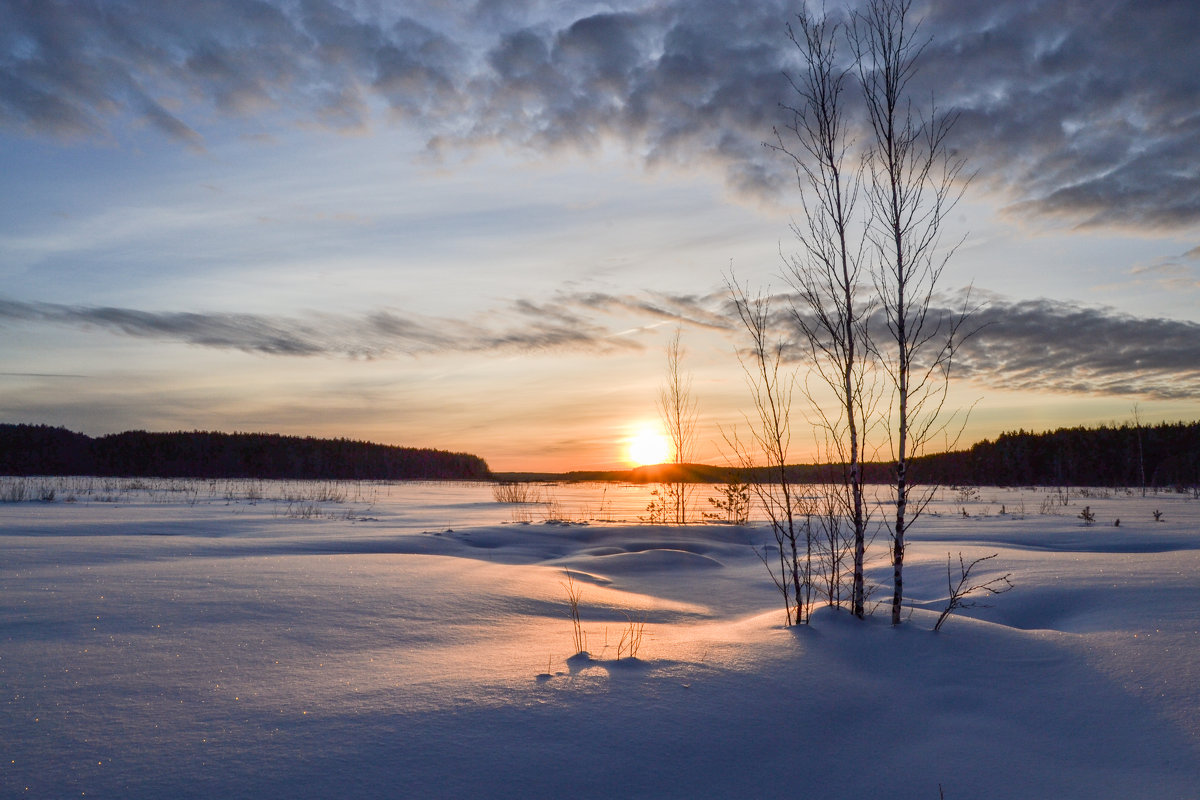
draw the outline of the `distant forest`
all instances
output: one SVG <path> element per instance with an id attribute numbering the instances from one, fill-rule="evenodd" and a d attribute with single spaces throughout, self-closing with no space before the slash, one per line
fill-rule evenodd
<path id="1" fill-rule="evenodd" d="M 1020 431 L 1002 434 L 994 441 L 985 440 L 965 450 L 920 457 L 910 463 L 910 476 L 918 483 L 948 485 L 1153 487 L 1200 487 L 1200 422 L 1153 425 L 1086 428 L 1065 428 L 1043 433 Z M 688 464 L 679 466 L 667 464 L 613 472 L 574 472 L 558 477 L 573 480 L 621 480 L 639 483 L 684 482 L 772 481 L 774 477 L 766 470 Z M 788 466 L 789 479 L 799 483 L 822 483 L 839 481 L 842 467 L 836 464 Z M 890 464 L 871 463 L 863 467 L 870 483 L 890 483 Z M 513 479 L 534 477 L 512 474 L 498 477 Z"/>
<path id="2" fill-rule="evenodd" d="M 625 470 L 558 473 L 491 473 L 484 459 L 469 454 L 382 445 L 358 441 L 252 433 L 175 432 L 169 433 L 128 432 L 93 438 L 58 427 L 0 424 L 0 475 L 90 475 L 146 477 L 427 480 L 538 480 L 723 483 L 731 480 L 764 481 L 773 479 L 765 470 L 698 465 L 662 465 Z M 1132 425 L 1065 428 L 1043 433 L 1018 431 L 980 442 L 965 450 L 922 457 L 913 461 L 910 472 L 918 483 L 950 485 L 1159 487 L 1200 487 L 1200 422 L 1137 426 Z M 836 482 L 840 465 L 790 465 L 789 478 L 798 483 Z M 870 483 L 888 482 L 889 464 L 874 463 L 864 466 Z"/>
<path id="3" fill-rule="evenodd" d="M 259 433 L 172 432 L 167 434 L 133 431 L 94 438 L 59 427 L 0 424 L 0 475 L 83 475 L 140 477 L 241 478 L 351 480 L 474 480 L 492 477 L 485 460 L 473 455 L 435 450 L 391 446 L 344 439 L 322 439 Z"/>
<path id="4" fill-rule="evenodd" d="M 918 472 L 918 480 L 945 484 L 1131 487 L 1192 487 L 1200 485 L 1200 422 L 1131 426 L 1133 425 L 1065 428 L 1038 434 L 1021 430 L 1000 435 L 994 442 L 985 440 L 964 451 L 935 455 L 920 459 L 914 467 Z"/>

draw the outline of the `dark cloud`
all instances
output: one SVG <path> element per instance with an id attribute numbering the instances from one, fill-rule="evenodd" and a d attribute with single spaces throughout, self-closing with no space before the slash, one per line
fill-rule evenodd
<path id="1" fill-rule="evenodd" d="M 1070 394 L 1130 395 L 1159 399 L 1200 398 L 1200 324 L 1184 321 L 1135 317 L 1105 308 L 1093 308 L 1046 300 L 1017 301 L 993 301 L 975 313 L 971 325 L 980 327 L 978 333 L 966 342 L 956 363 L 960 374 L 995 388 Z"/>
<path id="2" fill-rule="evenodd" d="M 948 296 L 935 299 L 929 315 L 931 326 L 944 325 L 967 307 L 973 309 L 961 330 L 970 333 L 961 343 L 953 362 L 954 380 L 966 380 L 995 389 L 1044 393 L 1145 397 L 1149 399 L 1200 399 L 1200 322 L 1136 317 L 1112 309 L 1051 300 L 1015 301 L 995 295 L 978 304 L 972 297 Z M 574 302 L 606 311 L 617 306 L 655 316 L 668 316 L 728 333 L 740 344 L 745 339 L 727 295 L 718 293 L 704 296 L 680 296 L 657 301 L 627 297 L 580 295 Z M 770 324 L 783 342 L 785 355 L 792 366 L 803 372 L 808 349 L 800 344 L 793 315 L 799 298 L 785 292 L 770 295 Z M 872 316 L 871 326 L 875 336 L 883 336 L 886 326 L 882 310 Z"/>
<path id="3" fill-rule="evenodd" d="M 1193 157 L 1200 147 L 1200 120 L 1195 99 L 1200 91 L 1200 15 L 1188 0 L 1146 3 L 1129 0 L 986 2 L 982 0 L 933 0 L 927 31 L 934 37 L 922 75 L 926 87 L 938 89 L 941 100 L 963 112 L 953 141 L 969 156 L 985 182 L 1000 187 L 1016 200 L 1011 210 L 1024 217 L 1050 216 L 1083 226 L 1171 228 L 1194 226 L 1200 221 L 1200 176 Z"/>
<path id="4" fill-rule="evenodd" d="M 717 166 L 737 190 L 769 196 L 790 182 L 788 168 L 759 145 L 782 118 L 777 104 L 788 97 L 782 71 L 795 63 L 782 26 L 795 6 L 782 0 L 676 0 L 596 6 L 486 0 L 456 13 L 438 4 L 371 5 L 339 0 L 216 0 L 146 4 L 125 0 L 0 0 L 0 125 L 77 138 L 109 136 L 121 120 L 140 121 L 191 147 L 200 149 L 208 108 L 234 116 L 270 111 L 336 128 L 361 128 L 369 123 L 372 98 L 426 133 L 433 149 L 499 143 L 540 152 L 559 147 L 589 148 L 605 137 L 620 137 L 651 164 Z M 1006 0 L 928 0 L 923 33 L 932 37 L 913 90 L 919 98 L 934 91 L 943 107 L 962 113 L 952 143 L 972 160 L 981 187 L 999 194 L 1018 217 L 1081 226 L 1176 229 L 1200 224 L 1200 177 L 1194 155 L 1200 151 L 1200 17 L 1192 0 Z"/>

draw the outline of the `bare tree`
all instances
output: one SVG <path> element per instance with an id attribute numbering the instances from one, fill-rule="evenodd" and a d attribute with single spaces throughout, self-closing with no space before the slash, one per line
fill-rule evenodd
<path id="1" fill-rule="evenodd" d="M 903 598 L 903 570 L 906 534 L 932 496 L 930 492 L 913 494 L 909 460 L 921 452 L 934 437 L 945 433 L 947 421 L 943 415 L 950 371 L 967 312 L 948 316 L 934 307 L 934 291 L 953 249 L 940 248 L 942 225 L 964 190 L 964 160 L 950 154 L 945 143 L 956 117 L 940 115 L 933 101 L 927 115 L 914 110 L 909 87 L 927 41 L 919 38 L 919 23 L 910 18 L 912 0 L 867 0 L 865 11 L 854 14 L 850 37 L 867 111 L 870 135 L 865 192 L 869 208 L 868 238 L 873 276 L 887 333 L 875 336 L 874 346 L 893 387 L 888 426 L 894 466 L 894 510 L 889 524 L 892 538 L 893 584 L 892 623 L 900 624 Z"/>
<path id="2" fill-rule="evenodd" d="M 1132 410 L 1135 428 L 1138 457 L 1138 465 L 1141 488 L 1141 496 L 1146 498 L 1147 492 L 1145 470 L 1145 461 L 1143 443 L 1142 427 L 1140 419 L 1140 411 L 1138 403 L 1134 403 Z"/>
<path id="3" fill-rule="evenodd" d="M 695 401 L 692 395 L 692 378 L 681 371 L 681 328 L 677 328 L 667 347 L 667 377 L 658 399 L 659 412 L 671 442 L 674 463 L 678 474 L 668 490 L 668 512 L 676 524 L 685 524 L 687 520 L 687 509 L 690 492 L 686 483 L 680 479 L 682 468 L 691 458 L 698 415 Z"/>
<path id="4" fill-rule="evenodd" d="M 804 221 L 791 226 L 801 251 L 787 259 L 789 281 L 798 298 L 791 312 L 819 382 L 830 388 L 837 399 L 836 411 L 828 412 L 814 391 L 806 387 L 804 391 L 829 444 L 829 459 L 843 468 L 842 480 L 836 495 L 849 521 L 853 542 L 852 612 L 860 618 L 865 614 L 864 564 L 869 516 L 864 494 L 862 455 L 877 395 L 871 383 L 867 322 L 874 304 L 861 296 L 864 233 L 854 217 L 861 184 L 861 168 L 851 159 L 847 117 L 843 97 L 849 71 L 838 63 L 838 44 L 843 27 L 825 15 L 818 18 L 804 12 L 797 16 L 797 26 L 787 25 L 787 35 L 802 57 L 803 69 L 798 77 L 787 76 L 798 103 L 784 106 L 791 116 L 785 135 L 776 128 L 774 149 L 789 156 L 793 163 L 803 203 Z M 840 524 L 828 513 L 822 517 L 830 531 Z"/>
<path id="5" fill-rule="evenodd" d="M 778 547 L 778 563 L 773 565 L 764 554 L 763 560 L 783 598 L 788 625 L 808 623 L 812 605 L 812 558 L 813 546 L 812 509 L 797 492 L 787 470 L 791 438 L 792 381 L 789 376 L 781 375 L 784 343 L 772 337 L 770 297 L 762 293 L 753 297 L 730 276 L 727 285 L 739 318 L 751 341 L 750 354 L 739 358 L 751 390 L 757 419 L 747 418 L 751 440 L 743 443 L 734 432 L 725 434 L 725 441 L 745 468 L 759 466 L 757 462 L 760 457 L 769 477 L 751 482 L 755 495 L 770 521 Z"/>

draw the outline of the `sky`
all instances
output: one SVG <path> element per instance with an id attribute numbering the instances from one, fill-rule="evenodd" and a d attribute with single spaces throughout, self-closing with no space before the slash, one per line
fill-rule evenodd
<path id="1" fill-rule="evenodd" d="M 748 346 L 730 311 L 728 278 L 787 302 L 786 258 L 797 246 L 789 227 L 802 207 L 793 169 L 764 143 L 784 124 L 797 55 L 784 30 L 800 5 L 769 0 L 383 2 L 379 0 L 213 0 L 207 3 L 64 0 L 0 0 L 0 422 L 60 425 L 95 436 L 129 429 L 254 431 L 349 438 L 477 453 L 496 471 L 627 467 L 629 437 L 658 420 L 656 405 L 676 329 L 699 415 L 694 460 L 720 464 L 732 456 L 724 438 L 754 412 L 737 354 Z M 959 243 L 937 288 L 947 303 L 971 286 L 977 332 L 960 351 L 948 407 L 970 411 L 961 442 L 1077 424 L 1200 419 L 1200 47 L 1200 18 L 1191 2 L 934 0 L 914 6 L 928 41 L 912 91 L 959 115 L 948 144 L 975 176 L 945 225 L 944 247 Z M 810 410 L 797 402 L 794 460 L 815 457 Z M 808 367 L 797 358 L 788 365 L 801 382 Z"/>

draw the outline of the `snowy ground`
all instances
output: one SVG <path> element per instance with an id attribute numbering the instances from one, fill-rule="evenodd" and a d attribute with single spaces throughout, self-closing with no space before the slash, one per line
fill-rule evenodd
<path id="1" fill-rule="evenodd" d="M 1200 501 L 1182 495 L 1076 494 L 988 488 L 973 497 L 948 491 L 915 530 L 906 575 L 914 607 L 905 626 L 890 628 L 885 608 L 864 623 L 821 609 L 808 629 L 785 629 L 774 587 L 753 551 L 771 536 L 758 527 L 637 525 L 646 487 L 548 487 L 537 506 L 498 505 L 488 486 L 95 481 L 0 484 L 0 496 L 24 501 L 0 503 L 0 796 L 45 798 L 374 797 L 799 797 L 982 798 L 1200 798 Z M 1016 589 L 930 632 L 946 596 L 946 555 L 997 555 L 987 576 L 1011 572 Z M 564 569 L 582 590 L 580 611 L 591 659 L 574 659 Z M 638 658 L 615 658 L 629 619 L 646 624 Z M 871 577 L 887 582 L 884 546 L 877 542 Z M 546 523 L 546 518 L 610 520 L 578 524 Z M 1077 516 L 1086 505 L 1096 516 L 1090 527 Z"/>

